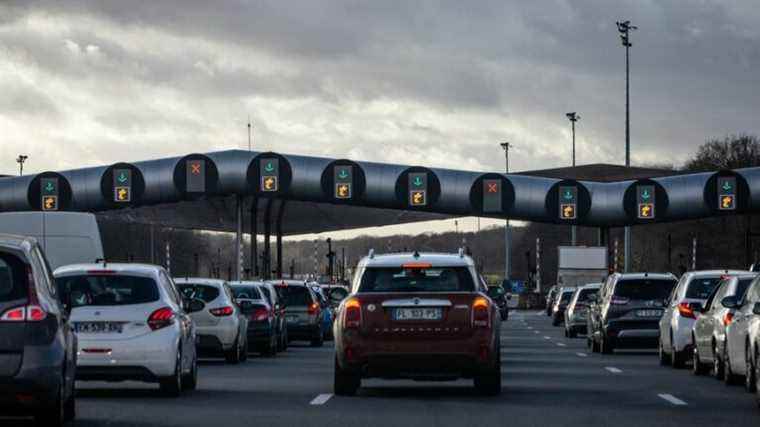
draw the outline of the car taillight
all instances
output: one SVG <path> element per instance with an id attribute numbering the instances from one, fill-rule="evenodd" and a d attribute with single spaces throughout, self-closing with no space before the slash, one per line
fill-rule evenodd
<path id="1" fill-rule="evenodd" d="M 268 320 L 270 316 L 270 312 L 267 308 L 261 307 L 260 308 L 256 308 L 251 315 L 251 319 L 255 321 L 264 321 Z"/>
<path id="2" fill-rule="evenodd" d="M 4 321 L 15 322 L 21 322 L 25 321 L 25 317 L 26 307 L 18 307 L 9 310 L 4 313 L 0 318 L 0 320 Z"/>
<path id="3" fill-rule="evenodd" d="M 0 321 L 13 322 L 22 322 L 26 321 L 31 322 L 37 322 L 45 320 L 47 317 L 47 312 L 41 307 L 35 284 L 33 272 L 30 266 L 26 266 L 27 279 L 28 301 L 26 306 L 12 308 L 8 310 L 0 316 Z"/>
<path id="4" fill-rule="evenodd" d="M 683 302 L 678 305 L 678 310 L 680 315 L 684 317 L 689 318 L 695 319 L 697 317 L 696 316 L 693 310 L 687 302 Z"/>
<path id="5" fill-rule="evenodd" d="M 359 328 L 361 324 L 361 302 L 357 299 L 354 298 L 346 301 L 344 308 L 344 328 Z"/>
<path id="6" fill-rule="evenodd" d="M 175 313 L 171 308 L 167 307 L 163 307 L 153 312 L 149 317 L 147 322 L 149 327 L 154 331 L 160 329 L 164 328 L 173 324 L 175 317 Z"/>
<path id="7" fill-rule="evenodd" d="M 723 322 L 724 326 L 728 326 L 733 320 L 734 314 L 730 312 L 729 312 L 725 314 L 723 318 Z"/>
<path id="8" fill-rule="evenodd" d="M 318 303 L 312 303 L 307 307 L 307 311 L 309 315 L 314 315 L 318 314 L 319 310 L 320 307 Z"/>
<path id="9" fill-rule="evenodd" d="M 476 327 L 490 327 L 490 322 L 489 301 L 483 297 L 477 297 L 474 301 L 472 306 L 473 312 L 473 325 Z"/>
<path id="10" fill-rule="evenodd" d="M 217 317 L 224 317 L 229 316 L 233 314 L 234 310 L 231 306 L 224 306 L 226 307 L 221 307 L 208 310 L 211 314 Z"/>
<path id="11" fill-rule="evenodd" d="M 615 305 L 626 305 L 629 303 L 629 299 L 620 297 L 613 296 L 610 301 L 610 304 Z"/>

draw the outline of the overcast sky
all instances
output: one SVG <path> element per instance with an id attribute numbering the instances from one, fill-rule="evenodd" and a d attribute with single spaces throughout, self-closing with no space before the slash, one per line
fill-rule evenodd
<path id="1" fill-rule="evenodd" d="M 578 111 L 578 163 L 624 163 L 624 54 L 614 21 L 629 18 L 640 28 L 632 36 L 632 156 L 634 164 L 681 163 L 707 138 L 742 132 L 760 133 L 760 9 L 756 0 L 674 1 L 633 0 L 357 1 L 210 1 L 206 0 L 140 1 L 0 1 L 0 166 L 0 173 L 16 173 L 15 156 L 28 153 L 27 171 L 56 170 L 247 146 L 246 125 L 248 114 L 253 119 L 255 148 L 290 153 L 479 170 L 501 170 L 504 158 L 497 143 L 507 140 L 513 143 L 512 164 L 515 170 L 566 166 L 571 160 L 570 127 L 564 113 Z"/>

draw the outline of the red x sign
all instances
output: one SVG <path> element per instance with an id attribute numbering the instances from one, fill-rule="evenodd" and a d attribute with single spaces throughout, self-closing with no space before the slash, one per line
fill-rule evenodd
<path id="1" fill-rule="evenodd" d="M 199 175 L 201 172 L 201 167 L 200 163 L 192 163 L 190 164 L 191 168 L 191 173 L 195 175 Z"/>
<path id="2" fill-rule="evenodd" d="M 498 191 L 498 183 L 494 182 L 492 183 L 488 183 L 487 185 L 487 189 L 488 193 L 497 193 Z"/>

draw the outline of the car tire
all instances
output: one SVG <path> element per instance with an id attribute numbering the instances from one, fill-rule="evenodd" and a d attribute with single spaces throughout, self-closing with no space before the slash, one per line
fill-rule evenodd
<path id="1" fill-rule="evenodd" d="M 755 390 L 756 388 L 755 395 L 756 403 L 760 409 L 760 353 L 760 349 L 756 349 L 755 354 Z"/>
<path id="2" fill-rule="evenodd" d="M 177 359 L 175 362 L 175 371 L 173 375 L 159 379 L 159 387 L 161 394 L 167 397 L 176 398 L 181 394 L 182 386 L 181 363 L 181 353 L 178 349 L 177 354 Z"/>
<path id="3" fill-rule="evenodd" d="M 748 393 L 752 393 L 756 392 L 756 373 L 752 356 L 750 349 L 748 348 L 746 351 L 746 362 L 745 388 Z"/>
<path id="4" fill-rule="evenodd" d="M 312 339 L 310 343 L 311 347 L 322 347 L 324 343 L 324 339 L 323 334 L 320 327 L 320 329 Z"/>
<path id="5" fill-rule="evenodd" d="M 614 347 L 604 335 L 601 339 L 600 348 L 600 353 L 603 354 L 608 355 L 613 354 L 614 350 Z"/>
<path id="6" fill-rule="evenodd" d="M 245 362 L 248 360 L 249 348 L 249 344 L 246 336 L 243 340 L 244 344 L 241 347 L 240 362 Z"/>
<path id="7" fill-rule="evenodd" d="M 282 351 L 287 351 L 290 342 L 287 328 L 288 327 L 284 328 L 284 332 L 282 338 Z"/>
<path id="8" fill-rule="evenodd" d="M 191 372 L 183 377 L 181 382 L 182 386 L 182 390 L 192 391 L 197 389 L 198 378 L 197 355 L 193 361 L 192 365 Z"/>
<path id="9" fill-rule="evenodd" d="M 241 348 L 239 338 L 236 338 L 234 345 L 228 350 L 224 352 L 225 361 L 229 364 L 239 364 L 241 360 L 240 361 Z"/>
<path id="10" fill-rule="evenodd" d="M 281 341 L 280 337 L 271 336 L 269 341 L 261 346 L 261 350 L 260 352 L 263 357 L 275 357 L 277 348 L 281 345 Z"/>
<path id="11" fill-rule="evenodd" d="M 591 349 L 592 353 L 599 353 L 600 351 L 600 346 L 596 339 L 593 336 L 591 339 Z"/>
<path id="12" fill-rule="evenodd" d="M 724 364 L 719 355 L 716 348 L 716 344 L 713 344 L 712 352 L 713 356 L 713 367 L 712 372 L 713 376 L 717 379 L 723 379 L 724 371 Z"/>
<path id="13" fill-rule="evenodd" d="M 500 347 L 497 351 L 496 359 L 496 363 L 493 369 L 475 376 L 473 382 L 475 389 L 481 394 L 485 396 L 496 396 L 500 394 L 502 389 L 501 366 L 501 354 Z"/>
<path id="14" fill-rule="evenodd" d="M 670 356 L 665 352 L 663 343 L 659 340 L 658 352 L 659 356 L 659 362 L 661 366 L 669 366 L 670 364 Z"/>
<path id="15" fill-rule="evenodd" d="M 700 376 L 704 375 L 708 372 L 708 368 L 705 364 L 701 362 L 698 349 L 696 344 L 693 351 L 693 360 L 692 373 L 696 376 Z"/>
<path id="16" fill-rule="evenodd" d="M 61 427 L 66 423 L 65 414 L 65 402 L 63 402 L 63 396 L 64 384 L 63 379 L 58 388 L 56 397 L 51 408 L 44 409 L 42 414 L 38 414 L 34 416 L 35 424 L 40 427 Z"/>
<path id="17" fill-rule="evenodd" d="M 361 386 L 361 377 L 357 374 L 346 371 L 340 368 L 336 356 L 334 364 L 334 394 L 338 396 L 354 396 Z"/>
<path id="18" fill-rule="evenodd" d="M 552 326 L 554 326 L 556 327 L 560 325 L 560 323 L 559 319 L 555 318 L 557 317 L 555 315 L 552 319 Z"/>
<path id="19" fill-rule="evenodd" d="M 72 396 L 69 397 L 64 404 L 64 422 L 73 422 L 76 418 L 76 402 L 75 393 L 72 393 Z"/>
<path id="20" fill-rule="evenodd" d="M 685 367 L 685 362 L 686 356 L 685 352 L 681 352 L 677 351 L 674 343 L 672 330 L 670 335 L 671 347 L 671 351 L 670 355 L 671 365 L 674 369 L 681 369 Z"/>
<path id="21" fill-rule="evenodd" d="M 568 338 L 577 338 L 578 334 L 574 329 L 569 329 L 567 333 Z"/>
<path id="22" fill-rule="evenodd" d="M 724 383 L 728 386 L 739 385 L 739 377 L 733 373 L 731 366 L 730 356 L 728 352 L 727 347 L 724 351 L 724 378 L 723 376 Z"/>

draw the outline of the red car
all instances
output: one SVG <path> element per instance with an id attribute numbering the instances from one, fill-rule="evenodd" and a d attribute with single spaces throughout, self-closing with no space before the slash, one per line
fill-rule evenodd
<path id="1" fill-rule="evenodd" d="M 334 379 L 335 395 L 354 395 L 365 378 L 428 380 L 435 381 L 471 378 L 477 390 L 486 395 L 498 395 L 501 389 L 500 340 L 500 320 L 497 305 L 487 296 L 485 287 L 479 281 L 472 258 L 461 254 L 399 254 L 374 256 L 372 252 L 359 263 L 351 293 L 340 305 L 334 326 L 336 353 Z"/>

